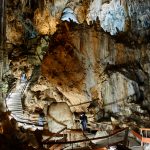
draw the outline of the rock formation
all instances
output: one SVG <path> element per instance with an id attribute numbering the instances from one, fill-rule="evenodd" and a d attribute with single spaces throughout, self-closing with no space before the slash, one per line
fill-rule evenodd
<path id="1" fill-rule="evenodd" d="M 22 99 L 25 112 L 36 114 L 40 112 L 36 110 L 42 110 L 49 119 L 49 131 L 55 131 L 55 126 L 63 126 L 64 124 L 70 128 L 76 127 L 74 119 L 76 118 L 75 113 L 87 112 L 89 124 L 95 123 L 99 123 L 107 118 L 112 123 L 111 117 L 117 119 L 120 127 L 131 126 L 148 127 L 149 114 L 150 108 L 150 62 L 150 46 L 149 42 L 150 30 L 150 4 L 149 0 L 78 0 L 49 0 L 51 1 L 43 0 L 7 0 L 6 15 L 6 48 L 8 52 L 9 65 L 9 69 L 5 77 L 9 85 L 7 91 L 20 80 L 21 73 L 24 71 L 30 83 Z M 59 113 L 63 112 L 67 114 L 59 118 Z M 103 127 L 100 123 L 98 127 Z"/>

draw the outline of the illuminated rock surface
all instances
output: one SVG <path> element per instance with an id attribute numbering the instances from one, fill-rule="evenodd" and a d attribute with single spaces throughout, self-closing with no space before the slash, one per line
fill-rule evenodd
<path id="1" fill-rule="evenodd" d="M 37 0 L 8 0 L 6 10 L 6 49 L 8 53 L 8 63 L 9 69 L 3 78 L 8 82 L 8 87 L 4 85 L 6 91 L 18 83 L 20 79 L 22 72 L 25 72 L 28 81 L 30 81 L 26 89 L 22 98 L 22 103 L 25 114 L 29 113 L 38 116 L 41 112 L 45 112 L 45 117 L 48 122 L 48 127 L 49 131 L 56 132 L 66 125 L 69 128 L 79 128 L 77 121 L 79 121 L 79 115 L 82 111 L 87 113 L 89 126 L 93 128 L 95 126 L 107 131 L 113 130 L 115 125 L 121 127 L 131 126 L 149 127 L 149 123 L 150 99 L 150 46 L 149 42 L 150 30 L 150 2 L 147 0 L 93 0 L 54 0 L 48 1 L 44 0 L 35 1 Z M 107 120 L 109 123 L 105 129 L 100 123 Z M 79 134 L 75 139 L 84 136 Z M 113 125 L 113 118 L 117 120 Z"/>

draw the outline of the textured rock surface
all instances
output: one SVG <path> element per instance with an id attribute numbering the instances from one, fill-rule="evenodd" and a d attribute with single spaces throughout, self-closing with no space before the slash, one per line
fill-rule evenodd
<path id="1" fill-rule="evenodd" d="M 150 5 L 149 1 L 145 1 L 137 0 L 138 1 L 130 0 L 126 0 L 128 1 L 122 0 L 116 0 L 106 1 L 109 3 L 105 3 L 101 0 L 95 0 L 91 2 L 87 16 L 87 20 L 88 22 L 91 21 L 98 19 L 96 18 L 98 17 L 101 23 L 102 28 L 106 31 L 113 35 L 120 31 L 126 31 L 130 29 L 131 30 L 137 33 L 139 31 L 143 30 L 143 33 L 146 33 L 145 29 L 148 29 L 150 25 L 149 19 L 149 14 L 150 10 L 149 5 Z"/>
<path id="2" fill-rule="evenodd" d="M 47 104 L 51 107 L 51 103 L 56 102 L 61 105 L 63 101 L 66 106 L 67 110 L 66 114 L 70 114 L 69 119 L 66 117 L 70 122 L 65 124 L 72 128 L 74 114 L 71 113 L 84 111 L 88 114 L 89 124 L 93 121 L 96 123 L 104 119 L 108 119 L 113 122 L 111 116 L 115 117 L 121 128 L 129 125 L 134 126 L 138 124 L 141 126 L 148 126 L 147 121 L 149 118 L 150 104 L 150 85 L 149 81 L 150 77 L 150 58 L 149 29 L 150 25 L 149 20 L 149 15 L 150 3 L 148 0 L 144 1 L 140 0 L 135 1 L 131 0 L 90 0 L 77 1 L 69 0 L 42 1 L 35 1 L 27 0 L 25 1 L 15 0 L 13 2 L 8 0 L 7 13 L 7 41 L 6 45 L 9 54 L 11 78 L 15 80 L 20 78 L 22 71 L 25 71 L 27 78 L 31 82 L 27 90 L 23 99 L 25 110 L 34 113 L 40 113 L 36 110 L 42 110 L 46 113 Z M 63 22 L 62 20 L 65 8 L 70 8 L 68 12 L 72 14 L 78 22 L 78 24 L 70 22 Z M 49 118 L 49 126 L 54 130 L 55 123 L 53 124 L 52 118 Z M 53 118 L 57 118 L 60 122 L 64 121 L 54 114 Z M 55 114 L 62 112 L 62 105 L 60 111 Z M 67 12 L 65 17 L 69 17 Z M 102 125 L 95 124 L 99 127 Z M 110 36 L 115 34 L 117 36 Z"/>
<path id="3" fill-rule="evenodd" d="M 102 97 L 104 100 L 104 104 L 105 108 L 107 111 L 120 112 L 119 107 L 119 103 L 123 103 L 122 100 L 124 101 L 125 100 L 129 97 L 134 95 L 139 92 L 138 86 L 136 82 L 130 80 L 121 74 L 117 73 L 113 73 L 110 77 L 110 79 L 109 80 L 104 82 L 102 86 Z"/>
<path id="4" fill-rule="evenodd" d="M 125 32 L 130 31 L 135 34 L 132 38 L 137 40 L 140 43 L 145 41 L 144 37 L 148 38 L 149 33 L 150 21 L 149 23 L 150 4 L 148 0 L 144 1 L 138 0 L 137 1 L 131 0 L 113 0 L 109 1 L 98 0 L 90 1 L 86 0 L 80 1 L 79 0 L 75 1 L 66 0 L 62 1 L 61 0 L 53 1 L 39 1 L 39 2 L 27 0 L 25 1 L 16 0 L 12 2 L 14 3 L 8 2 L 7 19 L 7 38 L 9 42 L 18 43 L 18 44 L 22 42 L 22 38 L 27 37 L 31 38 L 35 37 L 37 33 L 40 34 L 52 34 L 56 31 L 57 27 L 56 27 L 60 22 L 61 17 L 65 18 L 69 18 L 70 13 L 65 13 L 63 17 L 63 11 L 67 8 L 72 9 L 73 19 L 76 15 L 76 22 L 83 23 L 85 20 L 89 23 L 95 21 L 99 19 L 101 23 L 101 27 L 112 35 L 114 35 L 119 32 Z M 12 10 L 14 7 L 15 11 Z"/>
<path id="5" fill-rule="evenodd" d="M 52 132 L 57 132 L 64 128 L 66 125 L 67 127 L 67 128 L 71 129 L 73 126 L 74 124 L 72 111 L 71 113 L 70 109 L 66 103 L 62 102 L 63 103 L 53 103 L 49 106 L 48 110 L 47 119 L 48 117 L 48 122 L 49 130 Z"/>
<path id="6" fill-rule="evenodd" d="M 119 1 L 113 0 L 109 3 L 106 3 L 102 4 L 102 0 L 94 0 L 91 4 L 89 10 L 89 12 L 87 16 L 88 21 L 92 21 L 97 19 L 98 17 L 99 19 L 102 27 L 105 31 L 110 32 L 111 35 L 113 35 L 117 33 L 119 31 L 125 31 L 126 24 L 127 18 L 128 10 L 126 10 L 127 8 L 126 4 L 127 5 L 126 1 L 121 0 L 123 1 L 117 0 Z"/>

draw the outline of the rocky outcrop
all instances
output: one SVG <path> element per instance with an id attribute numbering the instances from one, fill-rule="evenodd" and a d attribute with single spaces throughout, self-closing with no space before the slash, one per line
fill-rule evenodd
<path id="1" fill-rule="evenodd" d="M 110 84 L 109 82 L 111 82 L 113 88 L 114 84 L 118 84 L 115 87 L 119 89 L 119 86 L 125 88 L 125 86 L 133 88 L 126 92 L 125 93 L 124 88 L 121 93 L 115 89 L 112 95 L 114 95 L 114 92 L 119 93 L 120 97 L 116 97 L 113 99 L 122 99 L 124 96 L 120 94 L 125 94 L 125 97 L 139 93 L 138 84 L 142 84 L 147 77 L 147 75 L 135 64 L 140 63 L 147 57 L 146 50 L 144 45 L 136 50 L 133 49 L 124 44 L 118 43 L 113 39 L 110 38 L 107 34 L 98 32 L 92 28 L 88 29 L 86 28 L 80 32 L 80 28 L 77 33 L 75 30 L 69 31 L 65 31 L 62 33 L 56 33 L 54 37 L 55 41 L 54 45 L 57 45 L 57 47 L 51 46 L 48 53 L 44 58 L 42 65 L 42 71 L 45 76 L 53 83 L 57 86 L 60 91 L 69 99 L 71 104 L 78 104 L 84 102 L 90 101 L 93 99 L 91 90 L 94 88 L 97 90 L 97 98 L 101 101 L 103 101 L 101 95 L 101 88 L 106 86 L 101 84 L 104 80 L 108 80 L 108 87 Z M 87 95 L 78 101 L 79 95 L 73 98 L 73 93 L 75 94 L 78 90 L 81 95 Z M 115 81 L 111 81 L 111 76 L 107 76 L 113 72 L 114 72 Z M 127 78 L 134 81 L 130 84 L 125 85 Z M 128 68 L 125 67 L 127 64 L 132 66 Z M 135 66 L 135 72 L 133 71 L 132 65 Z M 111 99 L 112 96 L 108 95 L 110 96 L 106 99 Z M 66 70 L 67 74 L 65 76 L 64 74 Z M 67 27 L 71 26 L 68 23 Z M 117 72 L 121 73 L 119 76 Z M 61 46 L 63 42 L 63 47 Z M 123 78 L 119 80 L 118 78 Z M 138 52 L 142 52 L 141 54 Z M 81 68 L 77 68 L 80 66 Z M 72 82 L 72 86 L 70 85 Z M 68 70 L 73 69 L 75 70 Z M 84 94 L 82 93 L 87 92 Z M 75 27 L 78 28 L 78 26 Z"/>
<path id="2" fill-rule="evenodd" d="M 120 112 L 119 105 L 123 104 L 123 101 L 126 101 L 129 97 L 133 97 L 135 95 L 139 93 L 139 88 L 137 83 L 131 80 L 130 80 L 121 74 L 117 72 L 115 73 L 113 73 L 108 80 L 103 83 L 102 88 L 102 97 L 104 101 L 104 104 L 105 110 L 115 112 L 113 113 Z"/>
<path id="3" fill-rule="evenodd" d="M 91 2 L 87 16 L 87 21 L 89 22 L 97 19 L 98 17 L 101 23 L 101 26 L 105 31 L 110 32 L 111 36 L 112 35 L 116 34 L 121 31 L 125 32 L 130 30 L 133 32 L 144 36 L 145 35 L 149 32 L 148 29 L 150 25 L 149 20 L 148 22 L 150 7 L 149 9 L 150 4 L 149 1 L 145 1 L 137 0 L 139 1 L 130 0 L 124 1 L 126 0 L 116 0 L 106 1 L 104 4 L 104 1 L 100 0 L 95 0 Z M 139 33 L 139 31 L 142 31 L 142 33 Z"/>
<path id="4" fill-rule="evenodd" d="M 53 103 L 48 107 L 47 114 L 48 112 L 47 116 L 49 129 L 51 132 L 55 132 L 55 133 L 61 130 L 65 127 L 69 128 L 69 129 L 73 128 L 74 122 L 73 115 L 71 111 L 70 110 L 70 109 L 66 103 L 62 102 L 60 103 Z"/>
<path id="5" fill-rule="evenodd" d="M 31 83 L 25 94 L 24 103 L 26 110 L 35 113 L 39 109 L 44 110 L 46 106 L 54 102 L 60 104 L 64 102 L 71 120 L 73 116 L 70 112 L 87 112 L 92 121 L 99 121 L 105 118 L 109 119 L 112 114 L 120 121 L 120 126 L 124 126 L 128 125 L 128 121 L 134 119 L 133 126 L 137 121 L 138 116 L 146 120 L 148 116 L 150 98 L 149 91 L 150 67 L 149 63 L 150 57 L 150 47 L 147 43 L 149 40 L 149 12 L 149 1 L 115 0 L 88 0 L 80 1 L 66 0 L 62 2 L 61 0 L 39 2 L 27 0 L 25 1 L 15 0 L 12 4 L 8 0 L 7 21 L 7 40 L 6 47 L 9 47 L 9 56 L 11 73 L 15 79 L 20 79 L 21 72 L 24 70 L 28 79 L 33 76 Z M 52 125 L 54 130 L 55 123 L 50 119 Z M 42 70 L 36 71 L 37 65 Z M 57 115 L 52 117 L 59 119 Z M 11 8 L 16 8 L 14 12 Z M 130 114 L 135 117 L 130 118 Z M 69 23 L 65 20 L 71 21 Z"/>
<path id="6" fill-rule="evenodd" d="M 150 24 L 149 20 L 150 4 L 148 0 L 144 1 L 140 0 L 135 1 L 133 0 L 126 0 L 128 1 L 122 0 L 91 0 L 93 1 L 86 0 L 82 1 L 78 0 L 79 1 L 66 0 L 62 2 L 61 0 L 53 1 L 32 1 L 28 0 L 24 1 L 16 0 L 12 3 L 8 1 L 7 18 L 7 40 L 12 43 L 21 44 L 24 38 L 27 39 L 36 37 L 39 34 L 50 35 L 54 34 L 57 29 L 57 25 L 59 24 L 61 19 L 64 20 L 64 18 L 72 19 L 76 22 L 80 24 L 86 21 L 90 24 L 90 23 L 100 19 L 100 24 L 104 31 L 108 32 L 112 35 L 115 35 L 121 32 L 129 32 L 129 37 L 140 44 L 143 42 L 148 41 L 149 30 Z M 72 10 L 72 12 L 67 13 L 64 11 L 68 9 Z M 134 32 L 134 36 L 130 35 Z M 14 7 L 15 11 L 12 10 Z"/>

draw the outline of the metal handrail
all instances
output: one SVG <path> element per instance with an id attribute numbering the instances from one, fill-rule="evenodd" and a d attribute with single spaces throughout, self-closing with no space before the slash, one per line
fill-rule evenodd
<path id="1" fill-rule="evenodd" d="M 109 135 L 101 137 L 92 138 L 79 140 L 73 141 L 64 141 L 66 142 L 60 141 L 55 141 L 57 142 L 53 141 L 48 141 L 47 144 L 56 144 L 54 143 L 61 144 L 68 144 L 77 143 L 89 141 L 94 140 L 105 139 L 115 136 L 113 135 L 118 135 L 116 134 L 123 132 L 121 131 L 125 131 L 129 129 L 128 127 L 126 128 L 124 128 L 117 131 Z M 124 142 L 124 140 L 121 140 L 116 143 L 120 142 Z M 113 145 L 111 143 L 108 145 Z"/>
<path id="2" fill-rule="evenodd" d="M 141 141 L 141 146 L 143 146 L 143 143 L 150 143 L 150 138 L 146 137 L 143 137 L 143 135 L 141 135 L 133 130 L 131 130 L 131 133 L 137 138 Z M 145 128 L 144 130 L 146 130 Z M 149 132 L 149 129 L 148 130 Z"/>
<path id="3" fill-rule="evenodd" d="M 22 120 L 18 121 L 17 119 L 18 122 L 27 124 L 32 125 L 43 127 L 43 125 L 40 125 L 36 122 L 32 122 L 31 120 L 22 118 L 17 116 L 17 118 L 20 118 Z"/>
<path id="4" fill-rule="evenodd" d="M 49 140 L 53 138 L 54 136 L 55 138 L 55 134 L 56 135 L 67 129 L 67 126 L 65 127 L 52 135 L 52 136 L 43 141 L 43 143 L 45 143 L 49 142 Z"/>
<path id="5" fill-rule="evenodd" d="M 17 116 L 16 117 L 16 118 L 20 118 L 19 119 L 28 121 L 28 123 L 34 123 L 34 121 L 36 125 L 37 121 L 38 120 L 32 120 L 32 121 L 29 119 L 24 118 Z M 14 116 L 16 115 L 12 113 Z M 21 122 L 20 120 L 19 122 Z M 45 122 L 44 120 L 43 122 Z"/>

